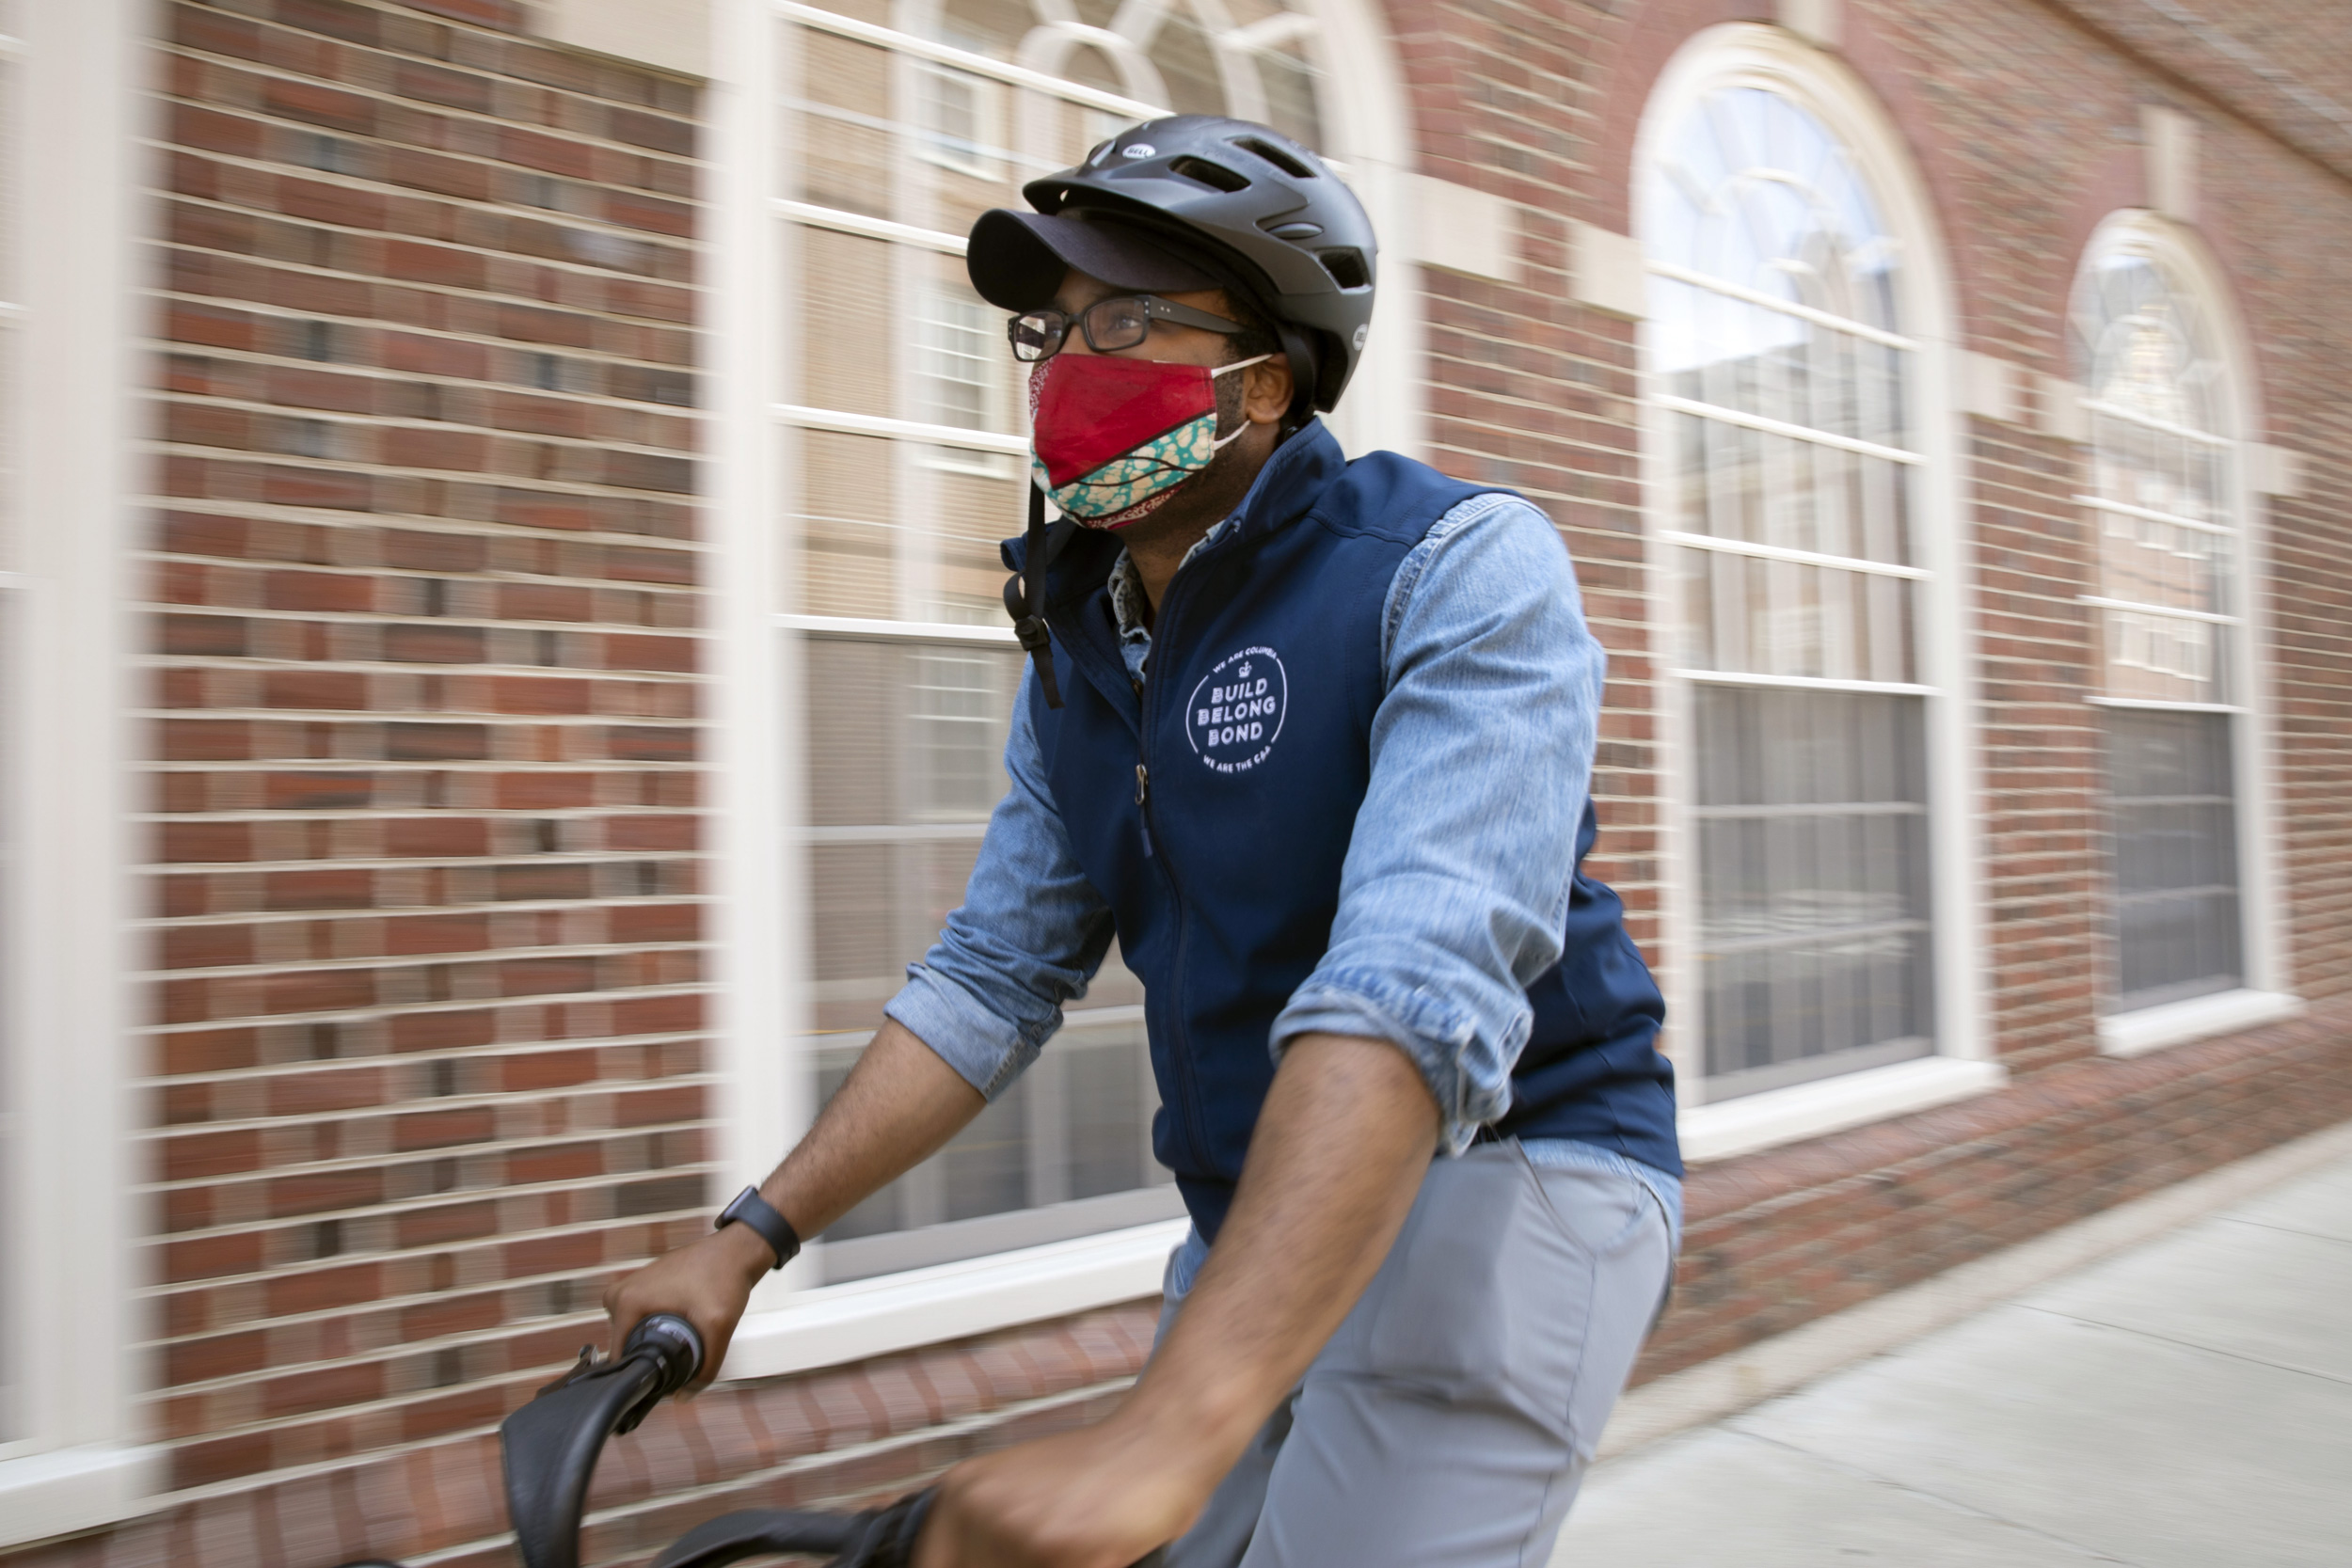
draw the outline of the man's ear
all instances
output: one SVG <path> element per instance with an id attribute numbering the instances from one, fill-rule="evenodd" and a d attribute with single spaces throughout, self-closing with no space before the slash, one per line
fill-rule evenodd
<path id="1" fill-rule="evenodd" d="M 1254 424 L 1279 424 L 1286 416 L 1295 397 L 1295 384 L 1288 355 L 1278 353 L 1269 358 L 1250 367 L 1245 372 L 1244 416 Z"/>

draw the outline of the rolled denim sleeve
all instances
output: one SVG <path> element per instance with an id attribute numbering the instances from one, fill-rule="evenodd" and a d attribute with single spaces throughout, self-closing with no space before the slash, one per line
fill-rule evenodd
<path id="1" fill-rule="evenodd" d="M 1456 1153 L 1510 1105 L 1510 1075 L 1532 1028 L 1525 987 L 1557 960 L 1574 870 L 1576 834 L 1588 795 L 1606 657 L 1585 625 L 1570 557 L 1545 515 L 1518 498 L 1484 495 L 1456 505 L 1401 564 L 1387 599 L 1383 654 L 1388 687 L 1372 726 L 1370 784 L 1356 819 L 1328 950 L 1273 1025 L 1275 1054 L 1300 1033 L 1329 1032 L 1390 1039 L 1418 1065 L 1443 1115 L 1446 1146 Z"/>
<path id="2" fill-rule="evenodd" d="M 950 914 L 939 938 L 884 1009 L 992 1101 L 1020 1075 L 1062 1023 L 1062 1004 L 1083 995 L 1114 934 L 1110 911 L 1080 868 L 1045 784 L 1043 758 L 1029 716 L 1034 670 L 1025 668 L 1016 699 L 1004 759 L 1010 787 L 992 815 L 961 906 Z"/>

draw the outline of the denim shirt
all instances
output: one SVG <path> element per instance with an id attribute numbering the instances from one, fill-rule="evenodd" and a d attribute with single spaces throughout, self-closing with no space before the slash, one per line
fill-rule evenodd
<path id="1" fill-rule="evenodd" d="M 1375 725 L 1374 778 L 1390 772 L 1399 787 L 1372 789 L 1357 819 L 1329 948 L 1271 1029 L 1271 1051 L 1309 1031 L 1388 1039 L 1411 1057 L 1445 1117 L 1444 1147 L 1456 1153 L 1509 1106 L 1509 1078 L 1531 1024 L 1523 988 L 1560 958 L 1558 928 L 1523 916 L 1565 908 L 1593 759 L 1607 657 L 1586 626 L 1571 560 L 1546 515 L 1518 497 L 1488 492 L 1456 504 L 1400 562 L 1384 601 L 1382 652 L 1385 697 Z M 1062 1003 L 1081 997 L 1109 941 L 1111 912 L 1079 868 L 1045 781 L 1043 760 L 1029 719 L 1028 669 L 1016 703 L 1004 759 L 1010 787 L 990 821 L 962 905 L 885 1009 L 988 1098 L 1001 1094 L 1060 1026 Z M 1449 813 L 1447 863 L 1476 867 L 1473 895 L 1446 901 L 1381 895 L 1383 859 L 1412 860 L 1428 828 L 1409 783 L 1433 768 L 1439 740 L 1494 721 L 1496 687 L 1524 694 L 1535 678 L 1571 717 L 1539 758 L 1523 743 L 1486 752 L 1492 776 L 1464 778 L 1459 745 L 1445 745 L 1447 794 L 1494 801 L 1465 842 L 1462 818 Z M 1130 557 L 1121 556 L 1109 585 L 1129 673 L 1143 680 L 1152 644 Z M 1409 951 L 1415 981 L 1405 996 L 1381 979 L 1394 953 Z M 1680 1207 L 1674 1176 L 1641 1166 L 1662 1202 Z"/>

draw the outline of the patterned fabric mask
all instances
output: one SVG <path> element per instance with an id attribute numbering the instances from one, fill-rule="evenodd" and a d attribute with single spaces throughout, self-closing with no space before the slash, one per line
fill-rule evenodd
<path id="1" fill-rule="evenodd" d="M 1030 379 L 1034 471 L 1059 511 L 1089 527 L 1114 530 L 1153 512 L 1248 426 L 1218 439 L 1215 377 L 1271 358 L 1269 354 L 1218 367 L 1063 353 L 1039 363 Z"/>

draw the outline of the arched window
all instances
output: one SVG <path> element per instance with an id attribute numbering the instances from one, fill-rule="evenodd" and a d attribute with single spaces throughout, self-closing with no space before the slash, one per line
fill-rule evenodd
<path id="1" fill-rule="evenodd" d="M 2249 967 L 2238 775 L 2249 691 L 2239 461 L 2243 417 L 2226 343 L 2191 250 L 2157 218 L 2126 213 L 2104 225 L 2088 250 L 2076 281 L 2069 318 L 2073 370 L 2083 388 L 2090 424 L 2089 507 L 2096 522 L 2099 696 L 2106 736 L 2107 836 L 2111 879 L 2111 1012 L 2130 1012 L 2245 985 Z"/>
<path id="2" fill-rule="evenodd" d="M 1678 1051 L 1691 1100 L 1707 1103 L 1935 1053 L 1941 1047 L 1937 979 L 1950 943 L 1939 927 L 1937 817 L 1958 804 L 1936 765 L 1947 677 L 1934 637 L 1947 612 L 1939 525 L 1949 478 L 1923 405 L 1939 291 L 1919 274 L 1930 251 L 1894 141 L 1868 103 L 1828 61 L 1772 28 L 1724 27 L 1700 36 L 1666 72 L 1645 120 L 1636 171 L 1637 226 L 1650 277 L 1644 368 L 1648 394 L 1652 515 L 1677 624 L 1666 628 L 1680 850 L 1670 887 Z"/>
<path id="3" fill-rule="evenodd" d="M 1070 165 L 1120 127 L 1173 110 L 1259 119 L 1329 154 L 1344 177 L 1361 180 L 1333 128 L 1397 121 L 1361 103 L 1355 40 L 1310 0 L 1182 0 L 1140 7 L 1092 0 L 925 0 L 812 6 L 784 2 L 777 85 L 781 239 L 786 281 L 779 406 L 785 535 L 778 589 L 791 683 L 782 752 L 805 781 L 807 810 L 794 850 L 806 911 L 788 999 L 820 1100 L 842 1081 L 890 997 L 960 899 L 991 811 L 1006 785 L 999 759 L 1023 662 L 1002 610 L 998 541 L 1020 530 L 1026 479 L 1025 398 L 997 312 L 974 294 L 963 273 L 962 236 L 984 209 L 1023 206 L 1022 183 Z M 1113 956 L 1055 1045 L 946 1150 L 833 1227 L 818 1260 L 827 1281 L 859 1278 L 1170 1217 L 1182 1208 L 1148 1147 L 1154 1105 L 1136 983 Z"/>

